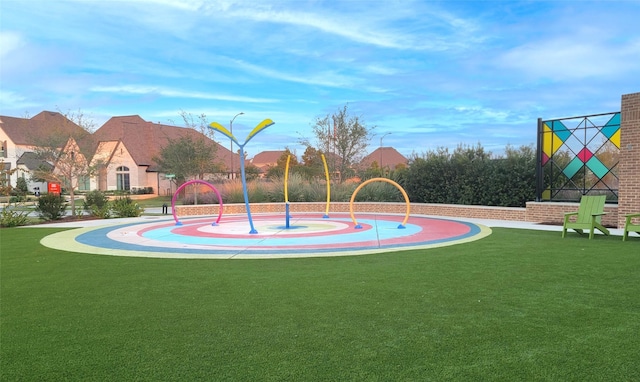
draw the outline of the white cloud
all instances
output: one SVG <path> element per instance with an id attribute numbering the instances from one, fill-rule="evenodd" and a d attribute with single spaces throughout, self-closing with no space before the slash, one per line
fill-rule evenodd
<path id="1" fill-rule="evenodd" d="M 336 14 L 329 16 L 325 14 L 302 12 L 280 11 L 265 10 L 253 11 L 248 10 L 239 12 L 232 12 L 236 15 L 251 19 L 256 21 L 280 23 L 309 27 L 328 33 L 344 37 L 353 41 L 382 47 L 404 49 L 408 49 L 412 47 L 403 42 L 402 36 L 386 32 L 371 25 L 364 26 L 351 16 L 348 20 Z"/>
<path id="2" fill-rule="evenodd" d="M 26 44 L 21 34 L 11 31 L 0 31 L 0 60 L 4 60 L 11 54 Z"/>
<path id="3" fill-rule="evenodd" d="M 125 85 L 121 86 L 95 86 L 90 88 L 90 91 L 108 93 L 133 94 L 154 94 L 166 97 L 203 99 L 210 100 L 228 101 L 254 103 L 274 103 L 279 101 L 273 99 L 237 96 L 193 91 L 185 91 L 160 87 L 140 85 Z"/>
<path id="4" fill-rule="evenodd" d="M 36 104 L 27 100 L 27 98 L 22 95 L 12 91 L 8 91 L 0 89 L 0 105 L 3 110 L 14 109 L 14 110 L 30 108 Z"/>
<path id="5" fill-rule="evenodd" d="M 270 23 L 296 26 L 319 31 L 329 35 L 338 36 L 351 41 L 376 47 L 404 50 L 426 50 L 441 51 L 457 47 L 464 47 L 481 39 L 476 32 L 478 28 L 472 21 L 458 17 L 431 4 L 406 1 L 400 6 L 384 3 L 367 2 L 335 3 L 325 6 L 316 6 L 308 3 L 303 6 L 298 2 L 263 2 L 255 3 L 218 1 L 204 4 L 198 11 L 212 16 L 245 20 L 263 23 Z"/>
<path id="6" fill-rule="evenodd" d="M 196 11 L 204 5 L 204 1 L 198 0 L 138 0 L 135 2 L 155 5 L 164 6 L 182 10 L 192 11 Z"/>
<path id="7" fill-rule="evenodd" d="M 398 73 L 398 69 L 389 67 L 387 67 L 380 65 L 371 64 L 364 67 L 363 69 L 369 72 L 374 74 L 381 75 L 389 76 L 394 75 Z"/>
<path id="8" fill-rule="evenodd" d="M 325 71 L 321 73 L 315 73 L 312 75 L 304 76 L 291 74 L 263 67 L 239 60 L 235 60 L 236 67 L 252 73 L 271 78 L 297 83 L 312 85 L 317 85 L 331 87 L 350 87 L 354 82 L 352 78 L 335 73 Z"/>
<path id="9" fill-rule="evenodd" d="M 631 69 L 637 71 L 640 60 L 640 39 L 626 44 L 615 43 L 608 41 L 598 41 L 588 37 L 580 38 L 559 37 L 559 38 L 525 44 L 512 49 L 501 56 L 498 61 L 499 65 L 523 72 L 530 76 L 537 78 L 545 78 L 553 80 L 580 79 L 596 76 L 607 77 L 618 77 L 626 75 Z"/>
<path id="10" fill-rule="evenodd" d="M 458 106 L 453 109 L 466 115 L 469 115 L 476 119 L 491 120 L 498 122 L 499 121 L 504 121 L 509 119 L 510 113 L 503 111 L 497 111 L 489 108 L 474 106 L 469 107 L 467 106 Z"/>

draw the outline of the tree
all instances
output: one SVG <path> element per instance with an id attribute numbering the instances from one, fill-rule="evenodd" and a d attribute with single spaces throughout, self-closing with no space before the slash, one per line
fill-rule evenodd
<path id="1" fill-rule="evenodd" d="M 15 190 L 17 195 L 21 197 L 25 197 L 28 192 L 28 185 L 24 177 L 18 177 Z"/>
<path id="2" fill-rule="evenodd" d="M 75 190 L 79 188 L 80 182 L 86 182 L 100 164 L 90 167 L 88 162 L 93 146 L 90 141 L 90 133 L 95 127 L 95 123 L 80 110 L 76 112 L 69 111 L 60 114 L 59 118 L 54 118 L 55 123 L 47 128 L 40 136 L 31 137 L 37 158 L 52 165 L 52 167 L 41 166 L 32 174 L 32 178 L 60 184 L 63 190 L 69 192 L 72 215 L 76 216 L 75 199 Z"/>
<path id="3" fill-rule="evenodd" d="M 215 162 L 217 148 L 214 143 L 205 139 L 195 139 L 191 136 L 186 134 L 177 139 L 169 139 L 167 144 L 160 152 L 160 156 L 153 158 L 163 172 L 174 174 L 179 186 L 190 179 L 203 179 L 205 174 L 217 173 L 221 171 L 221 165 Z"/>
<path id="4" fill-rule="evenodd" d="M 362 169 L 362 167 L 358 173 L 358 176 L 363 180 L 368 180 L 368 179 L 380 177 L 384 177 L 384 170 L 379 167 L 378 161 L 374 160 L 374 161 L 370 163 L 369 167 Z"/>
<path id="5" fill-rule="evenodd" d="M 58 112 L 64 116 L 65 118 L 79 126 L 83 129 L 82 135 L 85 136 L 94 132 L 96 128 L 96 124 L 90 116 L 85 115 L 85 114 L 80 108 L 76 111 L 68 110 L 65 112 L 63 112 L 58 109 Z"/>
<path id="6" fill-rule="evenodd" d="M 176 180 L 179 186 L 190 179 L 203 179 L 205 174 L 217 173 L 223 170 L 223 164 L 215 162 L 218 147 L 214 139 L 214 130 L 208 127 L 207 116 L 203 113 L 196 116 L 181 109 L 180 114 L 186 128 L 199 132 L 202 135 L 190 133 L 186 129 L 184 134 L 178 139 L 168 139 L 168 143 L 161 151 L 158 157 L 153 158 L 163 172 L 174 174 Z M 169 121 L 175 125 L 173 121 Z"/>
<path id="7" fill-rule="evenodd" d="M 254 165 L 248 163 L 245 167 L 245 176 L 247 181 L 249 181 L 257 179 L 260 175 L 260 169 Z"/>
<path id="8" fill-rule="evenodd" d="M 214 140 L 214 136 L 215 130 L 208 127 L 207 116 L 203 113 L 199 115 L 195 116 L 192 114 L 181 109 L 180 115 L 183 120 L 185 126 L 189 128 L 197 131 L 212 140 Z M 171 123 L 175 125 L 175 123 L 170 120 Z"/>
<path id="9" fill-rule="evenodd" d="M 266 177 L 270 179 L 278 178 L 283 176 L 286 167 L 287 159 L 290 156 L 289 164 L 290 170 L 298 167 L 299 165 L 296 154 L 295 156 L 287 146 L 284 151 L 276 161 L 276 166 L 272 166 L 267 169 Z"/>
<path id="10" fill-rule="evenodd" d="M 321 158 L 321 153 L 315 148 L 311 146 L 307 146 L 302 156 L 302 170 L 309 179 L 320 177 L 324 175 L 324 164 Z"/>
<path id="11" fill-rule="evenodd" d="M 4 166 L 4 160 L 0 157 L 0 195 L 9 195 L 14 187 L 11 186 L 10 179 L 11 175 L 17 171 L 17 168 L 9 169 Z"/>
<path id="12" fill-rule="evenodd" d="M 348 107 L 346 104 L 344 107 L 333 114 L 317 118 L 312 128 L 314 134 L 316 139 L 316 147 L 327 156 L 328 163 L 332 172 L 338 172 L 341 180 L 347 179 L 353 172 L 352 165 L 359 161 L 365 151 L 372 134 L 373 126 L 369 129 L 359 116 L 353 116 L 349 114 Z M 307 139 L 303 139 L 301 143 L 308 147 L 313 146 Z"/>
<path id="13" fill-rule="evenodd" d="M 71 136 L 61 150 L 53 146 L 39 146 L 35 148 L 37 157 L 51 164 L 52 168 L 40 167 L 34 171 L 34 178 L 42 180 L 51 183 L 58 183 L 64 191 L 69 192 L 71 210 L 72 216 L 76 216 L 75 201 L 75 192 L 78 188 L 81 181 L 84 182 L 94 173 L 94 168 L 90 167 L 85 155 L 81 151 L 75 139 Z"/>
<path id="14" fill-rule="evenodd" d="M 204 179 L 205 174 L 211 174 L 221 172 L 223 166 L 215 162 L 217 148 L 214 142 L 204 137 L 200 139 L 195 139 L 190 135 L 186 134 L 177 139 L 168 139 L 168 143 L 161 151 L 159 157 L 154 157 L 154 161 L 158 164 L 162 172 L 174 174 L 178 187 L 190 179 Z M 197 188 L 195 188 L 194 197 L 197 205 Z"/>
<path id="15" fill-rule="evenodd" d="M 287 160 L 290 156 L 289 163 L 290 168 L 300 165 L 299 164 L 297 158 L 297 156 L 291 152 L 291 150 L 287 147 L 285 147 L 285 149 L 281 156 L 278 158 L 277 162 L 277 166 L 283 169 L 287 168 L 286 167 Z"/>

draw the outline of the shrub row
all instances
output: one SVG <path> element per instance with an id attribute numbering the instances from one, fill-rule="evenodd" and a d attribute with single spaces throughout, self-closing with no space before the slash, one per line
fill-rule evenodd
<path id="1" fill-rule="evenodd" d="M 529 146 L 524 146 L 517 149 L 510 147 L 506 148 L 504 157 L 494 158 L 479 145 L 475 147 L 460 146 L 451 153 L 445 148 L 429 152 L 422 157 L 414 158 L 400 182 L 407 192 L 412 202 L 519 207 L 525 207 L 527 201 L 535 200 L 535 150 Z"/>
<path id="2" fill-rule="evenodd" d="M 82 208 L 91 215 L 102 218 L 119 217 L 140 217 L 145 210 L 135 202 L 128 196 L 121 196 L 112 201 L 109 200 L 105 193 L 98 191 L 90 191 L 85 196 L 85 200 Z"/>

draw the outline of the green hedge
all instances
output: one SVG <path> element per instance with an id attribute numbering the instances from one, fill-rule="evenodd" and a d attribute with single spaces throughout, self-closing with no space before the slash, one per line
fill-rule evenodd
<path id="1" fill-rule="evenodd" d="M 494 157 L 479 145 L 475 147 L 459 146 L 452 152 L 444 148 L 428 152 L 422 157 L 414 158 L 401 182 L 413 202 L 520 207 L 524 207 L 527 201 L 535 200 L 535 150 L 529 146 L 523 146 L 519 148 L 507 147 L 504 156 Z"/>

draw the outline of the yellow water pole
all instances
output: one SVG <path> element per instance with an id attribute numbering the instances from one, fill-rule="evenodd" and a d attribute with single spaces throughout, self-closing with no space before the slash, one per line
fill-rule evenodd
<path id="1" fill-rule="evenodd" d="M 288 229 L 290 228 L 290 209 L 288 195 L 288 178 L 290 159 L 291 155 L 288 155 L 285 168 L 284 181 L 285 204 L 285 228 Z"/>
<path id="2" fill-rule="evenodd" d="M 287 204 L 289 203 L 288 194 L 288 175 L 289 173 L 290 155 L 288 155 L 285 168 L 284 177 L 284 189 L 285 203 Z"/>
<path id="3" fill-rule="evenodd" d="M 322 153 L 321 156 L 324 166 L 326 179 L 327 187 L 327 197 L 325 214 L 322 218 L 329 218 L 330 198 L 330 177 L 327 162 L 325 157 Z"/>

